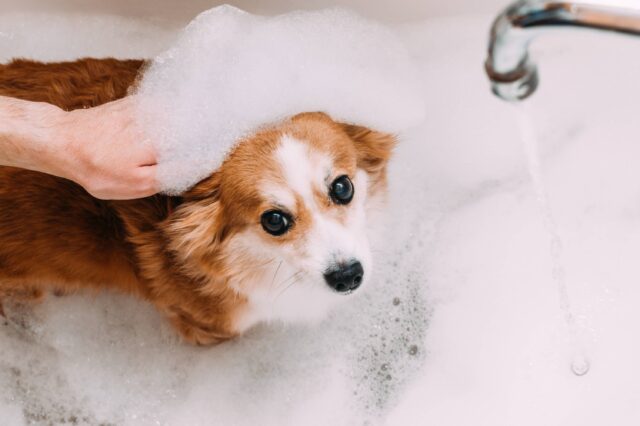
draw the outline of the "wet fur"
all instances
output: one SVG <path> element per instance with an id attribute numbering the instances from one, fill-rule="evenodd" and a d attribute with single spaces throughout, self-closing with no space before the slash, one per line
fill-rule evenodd
<path id="1" fill-rule="evenodd" d="M 152 303 L 165 315 L 187 341 L 200 344 L 215 344 L 238 334 L 237 318 L 248 309 L 247 298 L 235 290 L 234 280 L 251 280 L 251 259 L 236 258 L 226 245 L 231 236 L 255 225 L 253 219 L 262 206 L 256 194 L 246 188 L 233 188 L 238 184 L 237 173 L 268 173 L 269 162 L 260 163 L 260 150 L 272 149 L 283 130 L 302 138 L 322 131 L 335 140 L 331 149 L 342 149 L 346 137 L 354 143 L 344 157 L 355 156 L 356 166 L 366 171 L 371 182 L 370 191 L 381 192 L 385 186 L 385 170 L 394 142 L 391 136 L 358 126 L 336 123 L 323 113 L 306 113 L 295 117 L 275 128 L 265 130 L 249 141 L 243 141 L 219 170 L 180 196 L 157 195 L 132 201 L 106 201 L 95 199 L 74 182 L 44 174 L 8 167 L 0 167 L 0 307 L 2 299 L 39 300 L 47 291 L 63 294 L 83 289 L 111 289 L 138 296 Z M 84 59 L 73 62 L 47 63 L 19 60 L 0 66 L 0 95 L 35 101 L 48 102 L 66 110 L 96 106 L 125 96 L 144 65 L 142 60 Z"/>

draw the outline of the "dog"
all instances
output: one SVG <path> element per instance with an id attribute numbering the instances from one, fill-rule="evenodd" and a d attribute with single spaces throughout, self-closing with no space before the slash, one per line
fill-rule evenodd
<path id="1" fill-rule="evenodd" d="M 372 262 L 368 239 L 368 215 L 384 198 L 387 186 L 387 166 L 397 139 L 392 135 L 353 124 L 340 123 L 323 112 L 305 112 L 260 130 L 237 143 L 218 170 L 179 196 L 158 195 L 129 201 L 108 201 L 96 199 L 74 182 L 41 173 L 9 167 L 0 167 L 0 300 L 39 301 L 48 293 L 65 294 L 85 289 L 112 290 L 134 295 L 152 303 L 170 322 L 187 342 L 202 345 L 216 344 L 238 335 L 260 322 L 273 320 L 292 321 L 318 321 L 372 277 Z M 20 59 L 0 66 L 0 95 L 35 101 L 48 102 L 66 110 L 93 107 L 126 96 L 144 70 L 145 60 L 85 59 L 72 62 L 44 63 Z"/>

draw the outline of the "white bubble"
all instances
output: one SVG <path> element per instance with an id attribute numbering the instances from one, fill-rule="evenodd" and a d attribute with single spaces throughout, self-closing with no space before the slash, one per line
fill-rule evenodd
<path id="1" fill-rule="evenodd" d="M 338 9 L 309 12 L 296 12 L 269 18 L 250 14 L 229 6 L 221 6 L 202 13 L 184 30 L 174 46 L 156 58 L 145 74 L 137 92 L 140 96 L 140 113 L 159 154 L 159 178 L 164 189 L 172 193 L 184 190 L 215 170 L 221 163 L 232 146 L 242 137 L 263 126 L 302 112 L 323 111 L 338 119 L 396 133 L 416 124 L 423 117 L 424 107 L 419 92 L 419 81 L 405 48 L 392 32 L 383 26 L 364 19 L 353 13 Z"/>

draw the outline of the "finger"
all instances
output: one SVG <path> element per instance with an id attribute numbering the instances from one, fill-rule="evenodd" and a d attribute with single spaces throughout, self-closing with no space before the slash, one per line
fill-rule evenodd
<path id="1" fill-rule="evenodd" d="M 135 163 L 140 167 L 151 166 L 155 166 L 157 163 L 156 153 L 154 149 L 147 143 L 142 142 L 136 148 L 135 152 L 132 154 L 135 159 Z"/>

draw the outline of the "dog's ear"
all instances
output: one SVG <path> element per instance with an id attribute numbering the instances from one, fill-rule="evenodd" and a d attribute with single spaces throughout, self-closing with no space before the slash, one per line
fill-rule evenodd
<path id="1" fill-rule="evenodd" d="M 332 118 L 327 114 L 321 111 L 313 111 L 307 112 L 299 113 L 290 118 L 292 122 L 308 119 L 322 121 L 329 123 L 333 122 Z"/>
<path id="2" fill-rule="evenodd" d="M 185 257 L 195 256 L 199 258 L 210 257 L 214 255 L 219 245 L 224 239 L 227 233 L 224 221 L 223 208 L 221 204 L 219 194 L 220 182 L 219 175 L 215 173 L 201 181 L 182 195 L 183 202 L 175 212 L 165 231 L 171 236 L 171 249 Z"/>
<path id="3" fill-rule="evenodd" d="M 387 163 L 391 156 L 397 141 L 395 136 L 390 134 L 373 130 L 366 127 L 356 125 L 341 123 L 341 127 L 354 143 L 357 151 L 357 156 L 358 167 L 366 171 L 374 178 L 379 177 L 385 173 Z"/>
<path id="4" fill-rule="evenodd" d="M 216 172 L 205 178 L 200 181 L 191 188 L 181 195 L 185 201 L 196 201 L 208 199 L 212 200 L 218 198 L 220 183 L 220 175 Z"/>
<path id="5" fill-rule="evenodd" d="M 220 200 L 220 194 L 221 176 L 219 172 L 215 172 L 199 182 L 181 196 L 186 202 L 191 201 L 191 204 L 198 204 L 197 210 L 201 210 L 206 211 L 208 215 L 208 219 L 203 217 L 202 220 L 211 222 L 215 220 L 216 227 L 214 241 L 221 242 L 227 234 L 228 228 L 222 219 L 222 206 Z M 200 214 L 195 215 L 200 217 Z"/>

